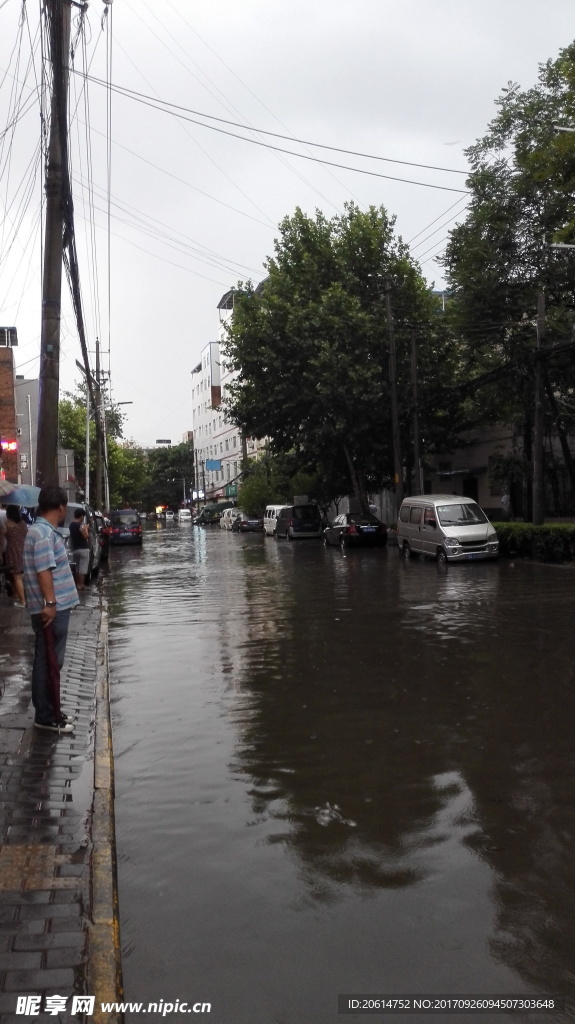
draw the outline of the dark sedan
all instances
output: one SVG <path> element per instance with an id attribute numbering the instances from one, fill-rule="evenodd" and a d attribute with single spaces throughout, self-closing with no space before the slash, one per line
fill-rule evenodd
<path id="1" fill-rule="evenodd" d="M 384 546 L 387 542 L 387 527 L 374 516 L 367 513 L 347 513 L 338 516 L 323 532 L 324 544 L 339 546 L 343 550 L 349 547 L 372 546 Z"/>
<path id="2" fill-rule="evenodd" d="M 249 515 L 243 511 L 234 517 L 232 524 L 230 528 L 232 532 L 238 533 L 263 531 L 263 518 Z"/>

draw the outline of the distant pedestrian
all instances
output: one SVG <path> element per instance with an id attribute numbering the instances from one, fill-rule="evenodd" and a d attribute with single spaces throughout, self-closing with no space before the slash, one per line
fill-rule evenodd
<path id="1" fill-rule="evenodd" d="M 35 652 L 32 673 L 32 699 L 35 710 L 35 728 L 61 734 L 73 732 L 72 719 L 61 712 L 59 701 L 59 673 L 64 661 L 70 612 L 78 603 L 78 596 L 69 564 L 64 540 L 56 529 L 65 523 L 67 503 L 66 491 L 57 486 L 44 486 L 40 492 L 38 502 L 38 516 L 35 523 L 29 528 L 24 545 L 24 581 L 32 625 L 35 635 Z"/>
<path id="2" fill-rule="evenodd" d="M 81 508 L 77 508 L 74 513 L 74 519 L 70 524 L 69 528 L 70 536 L 70 549 L 73 553 L 75 565 L 75 578 L 76 586 L 78 591 L 85 589 L 85 580 L 88 573 L 90 553 L 89 536 L 89 526 L 86 522 L 85 517 L 85 511 Z"/>
<path id="3" fill-rule="evenodd" d="M 28 528 L 21 516 L 18 507 L 13 505 L 8 505 L 6 511 L 6 547 L 5 558 L 7 570 L 10 574 L 14 595 L 16 599 L 14 603 L 15 607 L 25 607 L 26 602 L 23 581 L 23 550 Z"/>

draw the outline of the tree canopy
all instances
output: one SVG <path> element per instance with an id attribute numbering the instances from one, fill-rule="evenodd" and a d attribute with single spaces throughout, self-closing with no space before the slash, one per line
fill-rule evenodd
<path id="1" fill-rule="evenodd" d="M 407 440 L 410 402 L 410 335 L 414 329 L 420 334 L 420 373 L 436 387 L 449 378 L 454 349 L 440 323 L 438 304 L 401 239 L 394 234 L 394 221 L 383 207 L 361 211 L 350 202 L 343 213 L 328 220 L 319 210 L 313 219 L 298 209 L 281 223 L 274 256 L 266 260 L 267 278 L 257 288 L 251 283 L 239 285 L 225 350 L 227 360 L 239 374 L 224 399 L 229 416 L 250 436 L 269 437 L 272 453 L 291 453 L 300 469 L 319 469 L 335 497 L 353 491 L 365 505 L 365 495 L 393 479 L 388 351 L 388 323 L 384 293 L 388 281 L 391 292 L 398 357 L 397 366 L 401 421 Z M 430 445 L 435 435 L 453 433 L 456 417 L 430 402 L 425 416 Z"/>
<path id="2" fill-rule="evenodd" d="M 575 250 L 555 250 L 548 245 L 556 241 L 575 243 L 575 133 L 558 131 L 558 126 L 575 128 L 575 42 L 540 67 L 537 84 L 525 90 L 510 82 L 497 101 L 497 113 L 484 136 L 466 151 L 472 167 L 469 178 L 470 202 L 465 221 L 451 232 L 444 260 L 451 296 L 449 314 L 453 328 L 462 340 L 461 355 L 464 376 L 471 377 L 499 367 L 502 371 L 489 388 L 478 391 L 474 410 L 478 420 L 521 423 L 525 453 L 530 450 L 538 293 L 544 291 L 546 308 L 545 345 L 555 347 L 545 358 L 546 388 L 549 402 L 548 421 L 569 429 L 573 422 L 575 371 L 571 342 L 575 317 Z"/>

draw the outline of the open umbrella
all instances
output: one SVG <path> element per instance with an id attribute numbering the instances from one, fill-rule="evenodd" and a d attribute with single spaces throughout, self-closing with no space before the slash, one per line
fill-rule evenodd
<path id="1" fill-rule="evenodd" d="M 7 504 L 30 508 L 37 506 L 40 487 L 29 485 L 14 486 L 12 483 L 10 492 L 4 494 L 0 494 L 0 499 L 3 504 Z"/>
<path id="2" fill-rule="evenodd" d="M 0 499 L 2 499 L 3 495 L 8 494 L 18 486 L 16 484 L 7 480 L 0 479 Z"/>

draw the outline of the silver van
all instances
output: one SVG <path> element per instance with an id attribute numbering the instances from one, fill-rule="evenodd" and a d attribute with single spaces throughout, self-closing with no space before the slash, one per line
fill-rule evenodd
<path id="1" fill-rule="evenodd" d="M 399 549 L 408 560 L 412 553 L 420 553 L 443 563 L 498 558 L 499 544 L 496 532 L 484 513 L 474 500 L 457 495 L 444 495 L 430 494 L 405 498 L 401 506 L 397 525 Z"/>
<path id="2" fill-rule="evenodd" d="M 284 505 L 276 504 L 271 504 L 266 507 L 263 520 L 265 535 L 269 536 L 275 534 L 277 523 L 277 518 Z"/>

